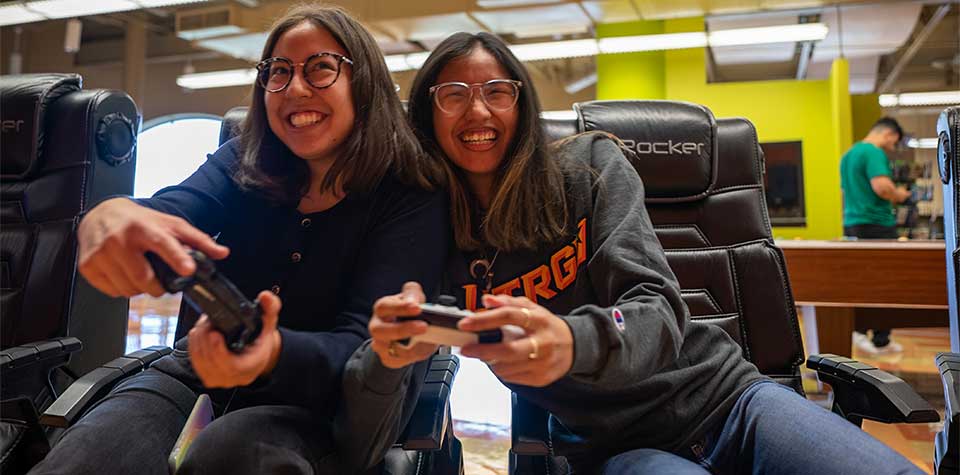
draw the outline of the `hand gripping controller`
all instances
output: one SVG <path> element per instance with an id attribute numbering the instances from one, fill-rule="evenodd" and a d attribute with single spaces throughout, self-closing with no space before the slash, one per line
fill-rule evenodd
<path id="1" fill-rule="evenodd" d="M 183 297 L 197 311 L 206 314 L 215 328 L 223 334 L 227 348 L 233 352 L 240 352 L 259 335 L 262 329 L 262 310 L 258 303 L 249 301 L 223 274 L 217 271 L 213 261 L 201 252 L 191 249 L 189 253 L 196 263 L 196 272 L 190 276 L 181 276 L 174 271 L 156 254 L 147 252 L 146 256 L 163 288 L 169 293 L 183 292 Z"/>
<path id="2" fill-rule="evenodd" d="M 425 303 L 420 305 L 421 313 L 415 316 L 399 317 L 397 321 L 421 320 L 428 323 L 428 329 L 426 333 L 412 337 L 411 342 L 422 342 L 459 347 L 469 343 L 500 343 L 503 339 L 503 332 L 499 329 L 476 332 L 458 330 L 457 323 L 460 319 L 473 315 L 473 312 L 457 308 L 455 298 L 447 296 L 440 296 L 438 304 Z"/>

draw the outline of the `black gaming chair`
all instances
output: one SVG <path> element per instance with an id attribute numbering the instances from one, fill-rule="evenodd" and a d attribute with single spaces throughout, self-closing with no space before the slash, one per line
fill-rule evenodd
<path id="1" fill-rule="evenodd" d="M 0 437 L 3 446 L 2 473 L 23 473 L 43 458 L 60 434 L 124 379 L 148 368 L 153 362 L 172 351 L 169 347 L 150 347 L 122 356 L 128 310 L 127 299 L 108 299 L 76 276 L 76 229 L 81 213 L 107 196 L 133 194 L 134 146 L 140 118 L 132 101 L 123 92 L 81 91 L 79 75 L 0 76 L 3 117 L 3 209 L 2 270 L 3 338 L 2 369 L 4 401 Z M 436 355 L 427 367 L 426 378 L 414 414 L 394 452 L 385 465 L 385 474 L 460 474 L 463 470 L 459 442 L 448 429 L 450 425 L 448 398 L 460 362 L 454 355 Z M 67 334 L 81 336 L 91 356 L 76 371 L 85 374 L 61 392 L 48 376 L 50 369 L 65 363 L 81 343 L 73 337 L 8 348 L 8 337 L 12 343 Z M 8 394 L 31 396 L 6 401 Z M 93 333 L 74 332 L 74 328 L 89 328 Z M 37 408 L 44 410 L 38 421 Z"/>
<path id="2" fill-rule="evenodd" d="M 43 411 L 76 374 L 82 374 L 122 353 L 126 333 L 127 299 L 108 299 L 76 275 L 76 228 L 83 210 L 106 196 L 132 193 L 136 136 L 141 120 L 133 100 L 120 91 L 82 90 L 80 76 L 73 74 L 0 75 L 0 110 L 2 173 L 0 180 L 0 318 L 0 371 L 2 400 L 0 434 L 3 456 L 0 471 L 7 473 L 22 471 L 45 454 L 48 449 L 45 433 L 36 424 L 38 410 Z"/>
<path id="3" fill-rule="evenodd" d="M 715 119 L 709 110 L 696 104 L 665 101 L 593 101 L 574 105 L 577 118 L 571 121 L 545 121 L 545 129 L 552 140 L 573 133 L 601 130 L 614 134 L 637 155 L 633 163 L 645 184 L 647 209 L 670 266 L 677 277 L 692 319 L 718 325 L 743 347 L 743 355 L 767 376 L 803 394 L 799 367 L 804 361 L 798 322 L 782 253 L 774 244 L 763 189 L 764 162 L 753 125 L 745 119 Z M 863 418 L 885 422 L 934 422 L 940 419 L 936 411 L 902 380 L 868 365 L 833 355 L 811 355 L 806 364 L 834 388 L 834 411 L 859 426 Z M 514 395 L 511 473 L 554 473 L 565 468 L 560 458 L 552 456 L 547 436 L 547 412 Z"/>
<path id="4" fill-rule="evenodd" d="M 952 107 L 947 109 L 940 115 L 937 126 L 939 138 L 938 153 L 938 165 L 943 186 L 945 242 L 946 246 L 947 276 L 951 346 L 951 352 L 938 354 L 936 360 L 943 382 L 946 407 L 946 414 L 942 431 L 935 438 L 935 462 L 937 475 L 957 475 L 960 471 L 960 320 L 958 320 L 958 302 L 960 298 L 960 232 L 957 227 L 960 222 L 960 188 L 957 184 L 960 176 L 960 107 Z"/>

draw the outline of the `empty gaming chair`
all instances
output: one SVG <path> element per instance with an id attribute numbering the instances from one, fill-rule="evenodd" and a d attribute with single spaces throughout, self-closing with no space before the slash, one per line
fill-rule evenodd
<path id="1" fill-rule="evenodd" d="M 935 463 L 937 475 L 955 475 L 960 473 L 960 320 L 958 320 L 958 300 L 960 300 L 960 284 L 958 280 L 960 268 L 960 233 L 957 228 L 960 221 L 960 187 L 957 183 L 960 178 L 960 121 L 960 107 L 947 108 L 940 116 L 937 125 L 939 138 L 938 153 L 938 164 L 943 187 L 944 209 L 944 220 L 951 347 L 952 352 L 938 354 L 935 361 L 939 369 L 944 387 L 945 403 L 945 417 L 943 429 L 935 438 Z"/>
<path id="2" fill-rule="evenodd" d="M 544 128 L 553 140 L 562 132 L 606 131 L 615 135 L 637 156 L 631 161 L 644 182 L 647 209 L 670 266 L 678 280 L 692 320 L 718 325 L 742 346 L 743 356 L 764 374 L 804 395 L 799 368 L 804 361 L 798 321 L 781 250 L 774 243 L 763 190 L 764 161 L 753 125 L 747 119 L 715 119 L 709 109 L 695 104 L 667 101 L 593 101 L 573 105 L 578 116 L 571 131 L 571 121 L 548 121 Z M 834 411 L 859 426 L 863 418 L 884 422 L 934 422 L 940 419 L 936 411 L 902 380 L 868 365 L 833 355 L 812 355 L 806 364 L 835 389 Z M 547 438 L 547 412 L 514 395 L 511 460 L 511 473 L 555 473 L 565 467 L 552 453 Z"/>
<path id="3" fill-rule="evenodd" d="M 46 434 L 36 425 L 37 411 L 45 409 L 75 374 L 81 374 L 123 353 L 128 308 L 126 299 L 111 299 L 99 293 L 77 275 L 76 227 L 85 208 L 107 196 L 132 193 L 136 135 L 141 121 L 134 102 L 122 91 L 82 90 L 80 76 L 73 74 L 0 75 L 0 155 L 3 159 L 0 180 L 0 342 L 0 371 L 2 399 L 0 441 L 4 453 L 0 470 L 7 474 L 22 471 L 47 452 Z"/>

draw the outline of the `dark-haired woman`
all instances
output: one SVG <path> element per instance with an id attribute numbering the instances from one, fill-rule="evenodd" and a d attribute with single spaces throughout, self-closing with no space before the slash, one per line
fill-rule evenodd
<path id="1" fill-rule="evenodd" d="M 343 365 L 366 336 L 369 310 L 375 300 L 416 274 L 431 286 L 439 279 L 449 235 L 445 195 L 435 192 L 422 167 L 423 154 L 407 123 L 386 66 L 375 42 L 359 23 L 338 8 L 305 5 L 290 11 L 274 25 L 264 48 L 250 108 L 239 138 L 226 143 L 188 179 L 145 200 L 111 199 L 93 208 L 79 225 L 80 271 L 94 286 L 113 297 L 163 293 L 143 255 L 154 251 L 182 275 L 195 268 L 183 248 L 188 245 L 220 260 L 216 265 L 249 297 L 257 296 L 265 312 L 263 333 L 240 354 L 231 353 L 208 320 L 182 311 L 177 334 L 190 333 L 178 342 L 174 353 L 123 383 L 66 433 L 35 473 L 167 474 L 167 457 L 199 393 L 210 393 L 218 417 L 191 445 L 179 473 L 346 473 L 334 438 L 333 419 L 339 400 Z"/>
<path id="2" fill-rule="evenodd" d="M 614 139 L 599 133 L 583 134 L 546 147 L 539 123 L 539 102 L 529 75 L 503 42 L 492 35 L 459 33 L 442 42 L 426 61 L 412 84 L 408 113 L 427 152 L 445 169 L 457 249 L 447 267 L 446 288 L 467 309 L 487 309 L 459 322 L 460 329 L 476 331 L 512 325 L 524 331 L 502 343 L 464 345 L 461 354 L 482 359 L 502 381 L 523 398 L 549 411 L 552 448 L 568 460 L 575 473 L 810 473 L 920 473 L 908 461 L 851 424 L 767 378 L 742 357 L 740 348 L 720 327 L 692 321 L 645 209 L 642 182 Z M 416 315 L 423 294 L 416 284 L 407 283 L 402 293 L 377 300 L 370 325 L 372 350 L 387 368 L 351 366 L 347 378 L 376 378 L 410 369 L 399 369 L 430 354 L 430 345 L 404 346 L 398 341 L 425 331 L 423 322 L 394 322 L 395 316 Z M 396 403 L 382 408 L 387 413 L 402 412 Z"/>

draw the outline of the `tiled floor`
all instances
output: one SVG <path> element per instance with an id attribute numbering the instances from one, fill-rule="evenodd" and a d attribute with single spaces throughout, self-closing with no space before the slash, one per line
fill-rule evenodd
<path id="1" fill-rule="evenodd" d="M 900 354 L 870 357 L 854 351 L 854 358 L 890 372 L 904 379 L 943 414 L 944 407 L 943 394 L 939 376 L 933 362 L 936 353 L 949 350 L 949 336 L 946 328 L 893 330 L 893 338 L 903 345 L 904 351 Z M 509 428 L 503 424 L 508 418 L 508 407 L 488 416 L 495 424 L 474 421 L 455 420 L 455 431 L 463 442 L 467 475 L 507 475 L 507 457 L 510 441 Z M 127 344 L 127 351 L 156 344 L 172 345 L 180 297 L 167 296 L 159 299 L 140 297 L 132 299 Z M 933 438 L 942 424 L 887 425 L 865 421 L 864 430 L 876 437 L 928 472 L 932 473 Z M 456 404 L 466 407 L 488 402 L 492 398 L 502 398 L 502 390 L 481 365 L 464 364 L 458 378 L 458 385 L 470 390 L 454 394 L 456 415 Z M 813 373 L 804 369 L 804 386 L 809 398 L 825 405 L 829 405 L 830 395 L 828 387 L 819 387 Z M 483 412 L 460 410 L 460 414 L 470 412 L 473 419 L 483 419 Z"/>

